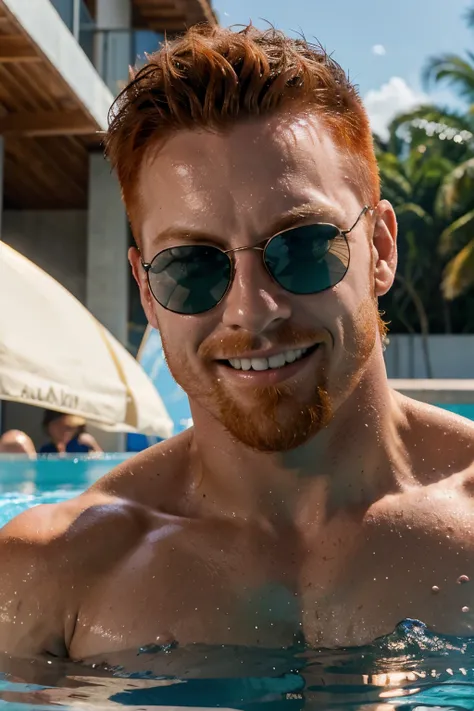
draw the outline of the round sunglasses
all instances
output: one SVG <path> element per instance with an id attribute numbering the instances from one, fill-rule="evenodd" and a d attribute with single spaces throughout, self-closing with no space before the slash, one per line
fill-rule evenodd
<path id="1" fill-rule="evenodd" d="M 349 269 L 350 251 L 347 236 L 371 207 L 365 206 L 350 229 L 342 230 L 333 224 L 325 223 L 304 224 L 277 234 L 255 245 L 223 250 L 215 246 L 200 244 L 177 246 L 162 250 L 148 263 L 141 261 L 146 272 L 151 293 L 158 303 L 167 310 L 184 315 L 196 315 L 210 310 L 220 303 L 230 288 L 234 277 L 235 267 L 232 255 L 237 252 L 247 250 L 261 250 L 264 267 L 274 281 L 287 291 L 297 295 L 317 294 L 333 287 L 343 279 Z"/>

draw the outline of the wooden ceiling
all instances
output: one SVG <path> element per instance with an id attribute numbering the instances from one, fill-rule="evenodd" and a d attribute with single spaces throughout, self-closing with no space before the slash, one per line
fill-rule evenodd
<path id="1" fill-rule="evenodd" d="M 0 133 L 4 140 L 4 209 L 67 209 L 84 208 L 87 204 L 88 152 L 99 147 L 100 141 L 96 133 L 100 128 L 59 73 L 33 42 L 0 0 Z"/>
<path id="2" fill-rule="evenodd" d="M 7 8 L 0 0 L 0 134 L 4 139 L 5 154 L 4 165 L 4 209 L 86 209 L 87 203 L 89 152 L 100 149 L 100 128 L 53 65 L 41 52 Z M 132 0 L 134 10 L 133 27 L 146 27 L 161 32 L 178 32 L 195 23 L 206 21 L 215 23 L 216 19 L 208 0 Z M 93 16 L 95 0 L 86 0 Z"/>
<path id="3" fill-rule="evenodd" d="M 133 21 L 134 27 L 148 27 L 158 32 L 168 32 L 173 33 L 182 31 L 187 27 L 197 23 L 206 22 L 214 25 L 217 21 L 215 15 L 208 0 L 132 0 L 134 13 Z"/>

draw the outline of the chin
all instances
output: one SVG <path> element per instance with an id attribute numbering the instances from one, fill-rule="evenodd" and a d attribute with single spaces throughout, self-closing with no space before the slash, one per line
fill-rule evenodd
<path id="1" fill-rule="evenodd" d="M 314 437 L 327 426 L 332 418 L 331 400 L 325 387 L 318 387 L 309 403 L 304 404 L 298 403 L 297 399 L 277 388 L 268 389 L 256 397 L 253 408 L 243 407 L 233 399 L 220 400 L 217 418 L 234 438 L 249 448 L 263 452 L 283 452 L 295 449 Z"/>

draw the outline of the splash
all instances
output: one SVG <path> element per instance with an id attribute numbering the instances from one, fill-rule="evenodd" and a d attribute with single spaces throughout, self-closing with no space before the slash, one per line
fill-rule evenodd
<path id="1" fill-rule="evenodd" d="M 81 664 L 58 660 L 4 660 L 4 673 L 0 675 L 0 704 L 7 711 L 35 711 L 39 709 L 111 709 L 123 706 L 142 709 L 162 708 L 166 709 L 215 708 L 248 711 L 282 711 L 335 709 L 349 711 L 382 711 L 397 708 L 403 711 L 425 711 L 429 708 L 474 711 L 474 639 L 450 637 L 433 633 L 420 621 L 407 619 L 401 622 L 392 633 L 364 647 L 331 650 L 312 649 L 300 642 L 289 649 L 270 649 L 193 645 L 182 647 L 176 644 L 150 645 L 112 656 L 106 663 L 97 659 Z"/>

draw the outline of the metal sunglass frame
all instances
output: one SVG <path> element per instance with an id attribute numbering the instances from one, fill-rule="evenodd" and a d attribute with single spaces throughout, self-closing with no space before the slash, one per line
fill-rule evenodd
<path id="1" fill-rule="evenodd" d="M 358 223 L 367 212 L 375 210 L 372 206 L 365 205 L 350 228 L 343 230 L 331 223 L 321 222 L 307 223 L 308 226 L 315 225 L 321 225 L 334 227 L 338 232 L 332 239 L 339 237 L 343 237 L 347 245 L 349 257 L 346 269 L 343 275 L 339 281 L 319 291 L 308 294 L 300 294 L 283 287 L 272 274 L 265 261 L 265 253 L 270 242 L 277 237 L 292 229 L 296 229 L 297 226 L 288 229 L 277 233 L 255 245 L 250 245 L 224 250 L 214 245 L 201 245 L 204 246 L 211 246 L 215 249 L 226 255 L 230 255 L 240 251 L 255 250 L 262 252 L 262 259 L 263 265 L 270 278 L 282 288 L 289 293 L 301 296 L 318 294 L 334 287 L 344 279 L 349 269 L 350 263 L 350 249 L 347 240 L 347 235 L 354 230 Z M 157 302 L 162 308 L 181 315 L 197 315 L 208 312 L 219 305 L 226 296 L 232 285 L 235 274 L 235 261 L 229 256 L 231 270 L 227 287 L 220 299 L 211 307 L 203 311 L 189 314 L 180 312 L 163 305 L 156 297 L 150 282 L 150 271 L 156 258 L 168 250 L 174 249 L 177 247 L 167 247 L 156 254 L 149 263 L 141 260 L 141 264 L 147 275 L 147 282 L 152 295 Z M 191 245 L 178 245 L 185 247 Z"/>

